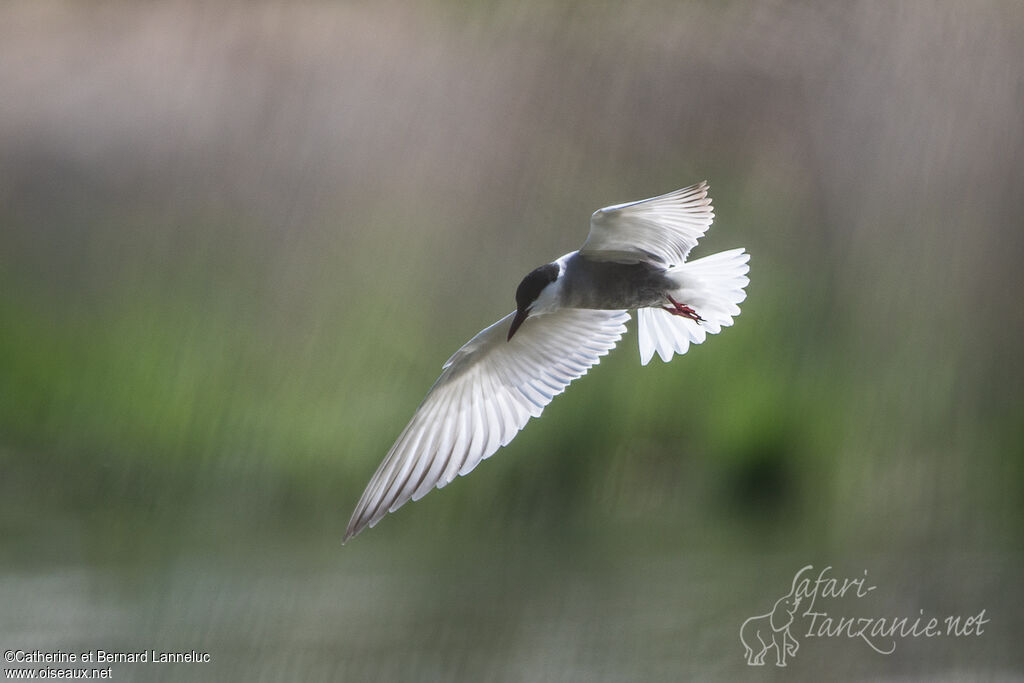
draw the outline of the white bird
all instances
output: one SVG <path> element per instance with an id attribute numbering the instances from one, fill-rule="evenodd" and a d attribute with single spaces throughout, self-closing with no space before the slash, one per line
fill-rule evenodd
<path id="1" fill-rule="evenodd" d="M 616 345 L 624 332 L 630 309 L 637 309 L 640 355 L 645 366 L 656 351 L 664 362 L 732 323 L 745 296 L 749 256 L 741 247 L 687 262 L 686 257 L 711 225 L 714 217 L 706 181 L 651 199 L 602 208 L 592 215 L 589 234 L 582 247 L 530 272 L 516 290 L 517 309 L 476 335 L 445 362 L 442 372 L 370 480 L 348 524 L 345 541 L 378 522 L 383 516 L 468 472 L 514 438 L 531 417 L 539 417 L 545 406 L 573 380 L 583 375 Z"/>

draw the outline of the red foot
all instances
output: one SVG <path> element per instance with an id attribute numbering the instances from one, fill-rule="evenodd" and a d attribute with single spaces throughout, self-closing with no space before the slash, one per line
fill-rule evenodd
<path id="1" fill-rule="evenodd" d="M 700 317 L 693 308 L 676 301 L 670 296 L 666 295 L 673 306 L 672 307 L 662 306 L 663 310 L 675 315 L 687 318 L 698 323 L 703 322 L 703 318 Z"/>

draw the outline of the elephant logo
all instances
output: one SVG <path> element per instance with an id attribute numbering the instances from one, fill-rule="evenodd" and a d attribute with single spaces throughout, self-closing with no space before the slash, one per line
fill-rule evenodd
<path id="1" fill-rule="evenodd" d="M 744 647 L 747 664 L 753 666 L 763 666 L 769 650 L 775 648 L 776 666 L 785 667 L 787 658 L 795 655 L 800 645 L 791 632 L 790 628 L 800 602 L 800 597 L 797 593 L 796 576 L 790 592 L 777 600 L 769 613 L 748 618 L 742 625 L 740 631 L 740 639 Z"/>

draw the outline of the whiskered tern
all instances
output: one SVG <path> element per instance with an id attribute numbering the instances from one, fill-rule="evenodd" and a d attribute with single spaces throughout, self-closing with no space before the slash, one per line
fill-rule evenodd
<path id="1" fill-rule="evenodd" d="M 640 362 L 646 366 L 656 351 L 664 363 L 732 323 L 745 296 L 749 256 L 741 247 L 687 262 L 688 255 L 713 222 L 714 215 L 706 181 L 661 196 L 600 209 L 592 215 L 589 234 L 582 247 L 528 273 L 516 290 L 516 310 L 477 334 L 446 361 L 439 377 L 371 479 L 353 513 L 345 535 L 346 541 L 411 499 L 415 500 L 473 470 L 479 462 L 510 442 L 532 417 L 539 417 L 547 404 L 575 379 L 583 375 L 616 345 L 624 332 L 630 309 L 637 309 Z"/>

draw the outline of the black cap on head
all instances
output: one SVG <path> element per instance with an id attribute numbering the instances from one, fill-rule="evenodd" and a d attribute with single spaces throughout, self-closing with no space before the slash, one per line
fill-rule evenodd
<path id="1" fill-rule="evenodd" d="M 517 289 L 516 293 L 517 313 L 513 321 L 508 335 L 508 339 L 512 338 L 516 331 L 529 314 L 529 309 L 545 287 L 557 279 L 560 269 L 557 263 L 549 263 L 532 271 L 522 280 Z"/>
<path id="2" fill-rule="evenodd" d="M 523 279 L 517 289 L 516 294 L 517 309 L 526 310 L 537 298 L 545 287 L 556 279 L 560 270 L 556 263 L 549 263 L 534 270 Z"/>

